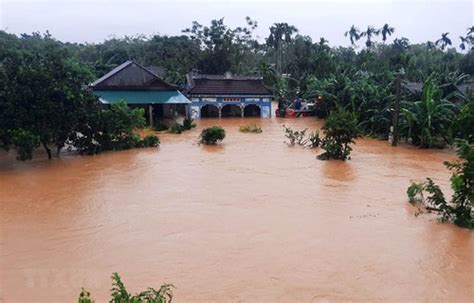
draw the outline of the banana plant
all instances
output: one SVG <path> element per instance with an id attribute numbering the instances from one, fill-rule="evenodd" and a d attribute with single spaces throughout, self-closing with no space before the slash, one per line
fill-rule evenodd
<path id="1" fill-rule="evenodd" d="M 442 96 L 441 88 L 435 82 L 431 75 L 424 84 L 421 100 L 410 103 L 404 102 L 402 111 L 402 121 L 406 124 L 401 127 L 408 129 L 414 144 L 417 144 L 424 148 L 431 148 L 443 143 L 449 142 L 449 138 L 447 138 L 448 131 L 454 119 L 456 110 L 456 106 Z"/>

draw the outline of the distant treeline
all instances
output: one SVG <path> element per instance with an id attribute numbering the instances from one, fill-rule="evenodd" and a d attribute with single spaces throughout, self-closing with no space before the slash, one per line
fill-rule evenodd
<path id="1" fill-rule="evenodd" d="M 270 27 L 268 36 L 262 44 L 253 36 L 258 23 L 247 17 L 242 27 L 228 28 L 223 19 L 211 21 L 208 27 L 195 22 L 179 36 L 141 36 L 110 39 L 98 44 L 80 44 L 57 41 L 48 33 L 24 34 L 17 36 L 0 30 L 0 147 L 6 148 L 23 146 L 27 153 L 19 158 L 30 158 L 32 149 L 40 144 L 50 153 L 51 148 L 61 149 L 72 141 L 88 154 L 103 149 L 115 149 L 124 145 L 122 139 L 127 138 L 127 147 L 139 145 L 137 140 L 129 142 L 131 125 L 119 130 L 121 124 L 103 117 L 128 116 L 124 108 L 112 109 L 113 114 L 105 115 L 97 105 L 97 98 L 82 87 L 124 61 L 132 59 L 146 66 L 157 66 L 166 71 L 163 77 L 169 82 L 183 85 L 187 72 L 194 71 L 210 74 L 221 74 L 228 71 L 237 74 L 262 76 L 266 85 L 272 89 L 276 98 L 291 99 L 295 97 L 320 98 L 316 111 L 317 116 L 324 117 L 335 108 L 343 108 L 351 112 L 356 119 L 359 132 L 384 139 L 388 137 L 393 119 L 395 95 L 401 79 L 399 134 L 401 138 L 423 147 L 441 147 L 459 137 L 472 142 L 474 138 L 474 101 L 471 90 L 474 70 L 474 27 L 466 28 L 466 34 L 459 41 L 462 52 L 457 51 L 447 33 L 442 33 L 437 41 L 415 44 L 402 37 L 395 38 L 392 43 L 387 43 L 388 36 L 397 34 L 396 29 L 386 24 L 378 28 L 369 25 L 364 32 L 353 26 L 344 34 L 353 45 L 349 47 L 330 47 L 324 37 L 314 43 L 310 37 L 300 34 L 297 28 L 286 23 L 276 23 Z"/>

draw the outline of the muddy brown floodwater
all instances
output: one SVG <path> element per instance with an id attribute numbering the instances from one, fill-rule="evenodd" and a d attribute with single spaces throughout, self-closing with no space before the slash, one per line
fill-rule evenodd
<path id="1" fill-rule="evenodd" d="M 315 156 L 322 151 L 285 146 L 282 123 L 298 128 L 318 129 L 323 124 L 311 118 L 297 119 L 228 119 L 199 121 L 197 128 L 180 135 L 163 134 L 161 148 L 102 153 L 96 156 L 78 156 L 65 154 L 62 158 L 49 161 L 39 156 L 32 162 L 16 162 L 12 153 L 0 155 L 1 246 L 0 257 L 0 302 L 75 302 L 82 286 L 90 290 L 98 303 L 107 301 L 111 272 L 119 271 L 131 293 L 166 282 L 175 284 L 175 302 L 474 302 L 474 233 L 449 224 L 439 224 L 433 215 L 414 216 L 415 210 L 407 203 L 406 190 L 410 180 L 430 176 L 449 191 L 449 173 L 441 162 L 456 159 L 452 150 L 421 150 L 410 146 L 390 147 L 387 142 L 370 139 L 358 139 L 351 161 L 318 161 Z M 196 138 L 203 127 L 217 124 L 226 127 L 227 136 L 222 144 L 210 147 L 196 145 Z M 243 134 L 238 131 L 239 125 L 252 122 L 262 126 L 263 134 Z"/>

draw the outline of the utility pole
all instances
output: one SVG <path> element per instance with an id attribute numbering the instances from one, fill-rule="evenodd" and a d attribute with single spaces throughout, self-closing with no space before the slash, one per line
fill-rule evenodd
<path id="1" fill-rule="evenodd" d="M 398 122 L 400 111 L 401 88 L 401 74 L 400 70 L 397 74 L 395 86 L 396 90 L 395 98 L 395 102 L 393 118 L 393 131 L 392 146 L 397 146 L 398 144 L 399 135 Z"/>

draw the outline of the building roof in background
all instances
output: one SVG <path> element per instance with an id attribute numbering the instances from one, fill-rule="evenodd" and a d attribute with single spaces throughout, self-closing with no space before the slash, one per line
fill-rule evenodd
<path id="1" fill-rule="evenodd" d="M 128 104 L 187 104 L 191 103 L 182 93 L 176 90 L 166 91 L 161 91 L 157 90 L 149 91 L 123 90 L 95 90 L 94 93 L 98 96 L 100 101 L 105 104 L 109 104 L 118 102 L 123 100 Z"/>
<path id="2" fill-rule="evenodd" d="M 188 89 L 187 94 L 192 95 L 263 95 L 268 96 L 273 94 L 272 91 L 264 86 L 262 77 L 237 76 L 233 76 L 228 73 L 224 75 L 187 75 L 189 89 Z"/>
<path id="3" fill-rule="evenodd" d="M 412 93 L 422 93 L 424 84 L 421 82 L 403 82 L 403 87 L 405 88 Z M 456 85 L 456 87 L 459 91 L 461 93 L 467 96 L 474 94 L 474 82 L 466 82 L 466 83 L 458 85 Z"/>
<path id="4" fill-rule="evenodd" d="M 163 73 L 163 70 L 157 67 L 147 68 L 133 61 L 126 61 L 95 81 L 88 85 L 94 90 L 169 90 L 174 90 L 178 87 L 167 83 L 161 79 L 159 73 Z"/>

